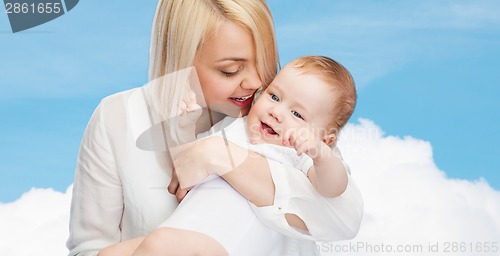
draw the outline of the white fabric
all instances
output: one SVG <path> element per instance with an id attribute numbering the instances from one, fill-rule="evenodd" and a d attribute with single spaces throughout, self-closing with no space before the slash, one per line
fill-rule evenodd
<path id="1" fill-rule="evenodd" d="M 194 187 L 186 196 L 174 212 L 160 227 L 169 227 L 198 232 L 209 236 L 213 238 L 221 244 L 231 256 L 244 256 L 269 255 L 275 244 L 279 242 L 281 235 L 265 226 L 256 216 L 252 210 L 248 201 L 232 188 L 228 183 L 218 176 L 208 177 L 209 180 Z"/>
<path id="2" fill-rule="evenodd" d="M 209 136 L 215 136 L 224 137 L 230 141 L 244 148 L 262 155 L 268 158 L 282 163 L 286 165 L 302 171 L 303 173 L 307 174 L 309 168 L 313 166 L 313 162 L 311 158 L 305 154 L 297 156 L 296 151 L 292 148 L 270 144 L 250 144 L 246 131 L 246 127 L 247 117 L 236 118 L 227 116 L 224 119 L 217 123 L 208 131 L 197 135 L 197 138 L 203 138 Z"/>
<path id="3" fill-rule="evenodd" d="M 357 234 L 362 216 L 363 212 L 363 204 L 359 190 L 353 180 L 348 176 L 349 181 L 346 189 L 342 195 L 334 198 L 324 198 L 317 193 L 307 178 L 301 172 L 285 169 L 283 165 L 273 160 L 268 160 L 275 187 L 275 199 L 273 205 L 264 207 L 258 207 L 252 204 L 253 211 L 265 225 L 287 236 L 318 241 L 335 241 L 353 238 Z M 310 234 L 304 234 L 289 226 L 285 218 L 286 213 L 295 214 L 303 220 L 308 228 Z"/>
<path id="4" fill-rule="evenodd" d="M 115 243 L 148 234 L 172 214 L 178 204 L 174 196 L 168 193 L 166 188 L 171 178 L 172 164 L 166 152 L 150 151 L 143 150 L 137 147 L 136 140 L 141 134 L 135 134 L 144 127 L 156 125 L 152 120 L 140 88 L 136 88 L 113 95 L 103 99 L 92 115 L 81 142 L 76 168 L 71 209 L 70 230 L 67 246 L 70 251 L 69 255 L 96 255 L 99 250 Z M 281 236 L 270 255 L 316 255 L 317 251 L 314 242 L 296 239 L 302 237 L 295 233 L 291 233 L 282 213 L 276 209 L 277 202 L 286 202 L 305 211 L 303 218 L 313 236 L 318 233 L 318 239 L 349 239 L 355 234 L 361 221 L 362 211 L 362 199 L 354 183 L 350 179 L 348 189 L 338 200 L 325 200 L 316 202 L 323 207 L 319 209 L 302 209 L 303 205 L 297 204 L 290 195 L 302 194 L 294 192 L 296 187 L 307 187 L 311 184 L 302 173 L 269 159 L 272 174 L 280 173 L 286 176 L 285 182 L 274 179 L 277 197 L 273 206 L 259 208 L 253 207 L 257 217 L 267 225 L 271 225 L 278 231 L 294 238 Z M 163 139 L 161 132 L 150 132 L 151 141 L 155 143 Z M 311 217 L 315 211 L 319 214 L 325 208 L 331 210 L 321 213 L 322 218 Z M 336 229 L 336 226 L 345 226 L 345 229 Z"/>
<path id="5" fill-rule="evenodd" d="M 182 201 L 174 212 L 160 227 L 170 227 L 203 233 L 217 240 L 231 256 L 241 256 L 268 255 L 279 240 L 279 234 L 264 225 L 255 215 L 249 202 L 237 192 L 226 182 L 217 176 L 212 176 L 193 188 Z M 246 117 L 239 118 L 225 117 L 208 131 L 197 136 L 199 138 L 214 136 L 224 137 L 233 143 L 289 166 L 299 169 L 303 167 L 303 172 L 307 172 L 312 165 L 312 159 L 305 154 L 299 157 L 294 149 L 270 144 L 250 145 L 246 131 Z"/>

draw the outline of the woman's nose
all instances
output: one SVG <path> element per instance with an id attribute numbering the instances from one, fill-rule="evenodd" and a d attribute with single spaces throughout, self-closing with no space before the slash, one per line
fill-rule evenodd
<path id="1" fill-rule="evenodd" d="M 258 73 L 256 69 L 255 68 L 250 71 L 246 75 L 241 83 L 241 88 L 247 90 L 255 90 L 259 89 L 262 85 L 262 82 Z"/>

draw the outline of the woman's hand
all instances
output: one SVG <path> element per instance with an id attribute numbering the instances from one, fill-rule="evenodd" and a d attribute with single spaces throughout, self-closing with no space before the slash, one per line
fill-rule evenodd
<path id="1" fill-rule="evenodd" d="M 202 113 L 202 108 L 198 103 L 194 92 L 190 91 L 189 97 L 185 98 L 181 104 L 178 110 L 178 117 L 170 119 L 170 123 L 177 123 L 177 129 L 176 130 L 179 136 L 177 137 L 180 139 L 177 144 L 196 141 L 196 137 L 195 133 L 197 120 L 199 119 Z M 170 194 L 176 195 L 177 201 L 180 202 L 184 198 L 188 191 L 188 189 L 184 188 L 179 188 L 179 181 L 176 172 L 175 167 L 172 172 L 172 178 L 168 186 L 168 190 Z M 177 146 L 178 150 L 170 150 L 171 155 L 174 160 L 175 154 L 179 154 L 179 148 L 186 148 L 186 146 Z M 175 147 L 174 143 L 171 147 Z"/>
<path id="2" fill-rule="evenodd" d="M 221 176 L 233 170 L 248 158 L 248 150 L 229 142 L 222 138 L 217 136 L 213 136 L 199 141 L 181 146 L 181 148 L 174 148 L 173 158 L 175 172 L 181 188 L 189 188 L 199 183 L 212 174 Z"/>
<path id="3" fill-rule="evenodd" d="M 175 193 L 178 199 L 182 199 L 186 191 L 181 191 L 198 184 L 211 174 L 212 159 L 218 158 L 217 151 L 215 148 L 220 147 L 221 141 L 214 137 L 210 137 L 202 140 L 196 141 L 169 149 L 173 160 L 174 170 L 171 183 L 169 186 L 169 192 L 173 194 Z"/>
<path id="4" fill-rule="evenodd" d="M 185 196 L 186 196 L 190 189 L 191 188 L 185 188 L 183 189 L 179 187 L 179 181 L 176 172 L 175 168 L 174 167 L 171 180 L 168 186 L 168 192 L 171 194 L 176 196 L 178 202 L 181 202 Z"/>

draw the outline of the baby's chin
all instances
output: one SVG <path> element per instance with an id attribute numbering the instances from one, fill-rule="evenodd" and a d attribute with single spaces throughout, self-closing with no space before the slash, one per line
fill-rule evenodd
<path id="1" fill-rule="evenodd" d="M 260 138 L 252 137 L 250 137 L 249 140 L 250 143 L 253 144 L 261 144 L 265 142 L 262 142 Z"/>
<path id="2" fill-rule="evenodd" d="M 263 138 L 256 136 L 258 137 L 250 138 L 249 139 L 250 144 L 256 145 L 257 144 L 270 144 L 280 146 L 285 146 L 281 143 L 276 142 L 278 141 L 272 140 L 266 140 Z"/>

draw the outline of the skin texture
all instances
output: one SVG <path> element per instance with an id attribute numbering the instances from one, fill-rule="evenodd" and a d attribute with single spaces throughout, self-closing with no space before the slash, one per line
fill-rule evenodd
<path id="1" fill-rule="evenodd" d="M 232 22 L 227 21 L 222 24 L 217 33 L 208 39 L 199 52 L 194 63 L 204 96 L 207 103 L 212 110 L 218 112 L 231 116 L 242 116 L 248 114 L 253 97 L 251 97 L 262 84 L 256 67 L 255 52 L 251 35 L 238 25 Z M 244 101 L 237 101 L 236 98 L 248 98 Z"/>
<path id="2" fill-rule="evenodd" d="M 331 108 L 326 106 L 332 106 L 332 102 L 335 98 L 333 92 L 330 91 L 330 86 L 313 74 L 301 74 L 299 69 L 291 67 L 285 67 L 259 98 L 252 108 L 248 118 L 247 129 L 251 143 L 257 144 L 266 143 L 284 146 L 290 146 L 289 140 L 291 135 L 302 129 L 308 129 L 311 131 L 310 135 L 315 135 L 315 139 L 322 140 L 332 136 L 326 128 L 331 120 Z"/>

